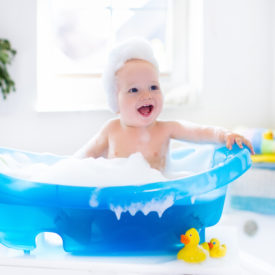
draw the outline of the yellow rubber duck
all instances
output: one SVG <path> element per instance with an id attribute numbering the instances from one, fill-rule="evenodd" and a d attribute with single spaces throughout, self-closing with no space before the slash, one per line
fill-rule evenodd
<path id="1" fill-rule="evenodd" d="M 225 244 L 224 244 L 220 246 L 220 241 L 217 239 L 216 238 L 212 238 L 208 244 L 209 246 L 209 253 L 210 257 L 214 258 L 218 258 L 223 257 L 225 256 L 226 252 L 227 249 Z"/>
<path id="2" fill-rule="evenodd" d="M 189 263 L 199 263 L 205 260 L 207 256 L 206 253 L 199 245 L 200 238 L 198 233 L 196 229 L 194 228 L 190 228 L 192 229 L 187 230 L 185 234 L 181 236 L 181 242 L 185 244 L 185 246 L 178 252 L 177 257 L 179 259 Z"/>
<path id="3" fill-rule="evenodd" d="M 274 139 L 273 132 L 270 130 L 269 130 L 264 133 L 263 134 L 263 138 L 269 140 L 273 140 Z"/>

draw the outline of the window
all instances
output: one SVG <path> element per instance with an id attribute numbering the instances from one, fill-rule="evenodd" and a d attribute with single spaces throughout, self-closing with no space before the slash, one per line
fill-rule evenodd
<path id="1" fill-rule="evenodd" d="M 175 101 L 173 94 L 180 87 L 184 87 L 188 82 L 188 58 L 187 54 L 188 44 L 188 24 L 188 11 L 191 3 L 199 0 L 193 0 L 188 4 L 188 0 L 52 0 L 38 0 L 37 16 L 38 88 L 38 110 L 43 111 L 81 110 L 103 109 L 107 107 L 105 94 L 101 85 L 101 74 L 109 49 L 116 43 L 132 36 L 141 36 L 151 41 L 156 56 L 160 65 L 162 88 L 167 95 L 168 103 L 170 94 L 170 103 Z M 184 92 L 180 94 L 181 98 Z"/>

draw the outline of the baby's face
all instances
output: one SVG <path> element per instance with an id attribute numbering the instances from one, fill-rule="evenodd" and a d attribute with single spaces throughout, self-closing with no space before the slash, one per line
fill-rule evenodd
<path id="1" fill-rule="evenodd" d="M 155 67 L 150 62 L 135 59 L 126 62 L 122 68 L 117 71 L 116 75 L 117 81 L 118 103 L 121 121 L 128 126 L 142 127 L 151 125 L 156 119 L 162 110 L 163 103 L 163 99 L 160 87 L 158 73 Z"/>

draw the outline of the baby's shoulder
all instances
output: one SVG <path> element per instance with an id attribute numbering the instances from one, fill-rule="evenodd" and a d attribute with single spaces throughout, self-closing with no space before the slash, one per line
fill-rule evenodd
<path id="1" fill-rule="evenodd" d="M 167 135 L 171 137 L 176 136 L 178 136 L 178 133 L 182 133 L 181 134 L 185 133 L 189 129 L 186 123 L 185 122 L 173 121 L 160 121 L 159 123 L 160 129 L 162 129 Z"/>
<path id="2" fill-rule="evenodd" d="M 163 128 L 167 130 L 175 128 L 179 126 L 180 124 L 179 122 L 175 121 L 158 121 L 158 126 L 161 128 Z"/>
<path id="3" fill-rule="evenodd" d="M 105 123 L 107 124 L 104 125 L 104 127 L 107 131 L 111 131 L 119 129 L 117 128 L 120 127 L 120 120 L 116 118 L 115 119 L 111 119 Z"/>

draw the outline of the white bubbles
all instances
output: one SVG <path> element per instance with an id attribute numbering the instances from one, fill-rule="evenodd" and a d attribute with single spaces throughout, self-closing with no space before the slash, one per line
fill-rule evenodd
<path id="1" fill-rule="evenodd" d="M 118 220 L 121 218 L 121 214 L 124 213 L 129 212 L 132 216 L 136 215 L 137 212 L 140 211 L 145 215 L 147 215 L 151 212 L 157 212 L 157 213 L 160 219 L 164 212 L 164 211 L 170 207 L 174 204 L 174 196 L 170 195 L 166 197 L 161 199 L 152 199 L 151 201 L 144 203 L 139 202 L 137 203 L 131 203 L 131 204 L 127 206 L 123 206 L 117 205 L 119 206 L 110 205 L 110 209 L 115 213 Z"/>
<path id="2" fill-rule="evenodd" d="M 55 184 L 79 186 L 94 186 L 98 187 L 111 186 L 139 185 L 156 182 L 167 181 L 167 178 L 163 176 L 160 170 L 152 169 L 141 153 L 136 153 L 127 158 L 117 158 L 111 159 L 99 158 L 95 159 L 93 158 L 79 159 L 71 157 L 60 160 L 54 164 L 37 163 L 33 162 L 25 155 L 19 158 L 6 154 L 0 155 L 0 172 L 7 175 L 36 182 Z"/>

